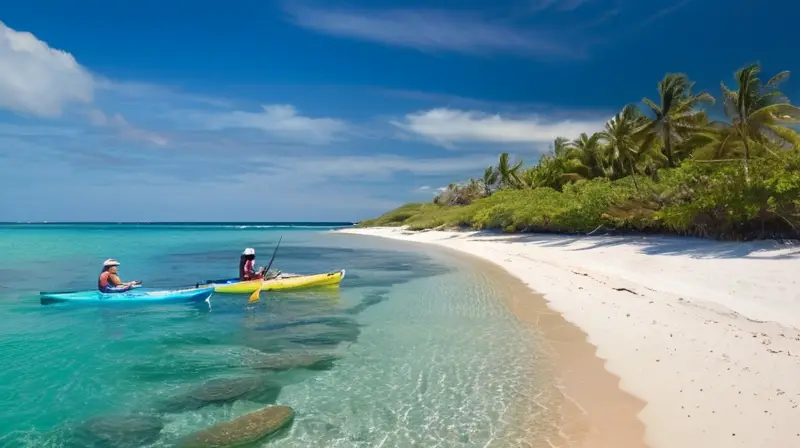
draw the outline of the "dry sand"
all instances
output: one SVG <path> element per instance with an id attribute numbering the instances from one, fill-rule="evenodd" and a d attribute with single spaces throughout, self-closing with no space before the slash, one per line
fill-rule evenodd
<path id="1" fill-rule="evenodd" d="M 800 446 L 800 256 L 800 247 L 769 243 L 720 243 L 684 238 L 658 237 L 578 237 L 543 235 L 522 235 L 510 236 L 473 232 L 408 232 L 402 229 L 346 229 L 339 232 L 376 236 L 440 245 L 470 253 L 500 266 L 546 297 L 549 306 L 586 333 L 608 371 L 621 378 L 620 387 L 647 403 L 638 415 L 645 427 L 645 442 L 652 447 L 779 447 Z M 585 382 L 583 392 L 566 378 L 567 393 L 589 414 L 589 407 L 596 406 L 601 416 L 587 419 L 599 425 L 585 446 L 608 446 L 602 432 L 619 422 L 598 417 L 614 419 L 618 411 L 603 412 L 604 397 L 594 396 L 595 405 L 586 399 L 597 393 L 610 393 L 608 388 Z"/>

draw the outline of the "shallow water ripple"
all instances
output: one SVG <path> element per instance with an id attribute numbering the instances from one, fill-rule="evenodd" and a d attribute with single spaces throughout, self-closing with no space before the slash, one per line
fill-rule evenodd
<path id="1" fill-rule="evenodd" d="M 260 445 L 280 447 L 395 447 L 522 446 L 524 439 L 549 431 L 552 413 L 545 371 L 538 367 L 534 333 L 515 319 L 496 290 L 473 266 L 440 251 L 422 252 L 376 240 L 352 238 L 306 230 L 188 226 L 103 226 L 16 229 L 12 239 L 0 234 L 0 320 L 0 352 L 5 366 L 0 372 L 0 447 L 67 448 L 76 436 L 103 439 L 99 429 L 113 432 L 130 444 L 153 439 L 154 417 L 164 424 L 150 448 L 168 447 L 184 436 L 259 409 L 272 401 L 295 408 L 296 422 L 284 435 Z M 123 261 L 124 278 L 140 278 L 164 286 L 179 286 L 224 276 L 235 269 L 241 247 L 256 247 L 259 254 L 269 253 L 279 235 L 284 237 L 276 266 L 286 272 L 323 272 L 344 268 L 349 272 L 340 288 L 262 294 L 262 301 L 248 306 L 246 296 L 215 294 L 207 307 L 176 305 L 121 308 L 40 306 L 37 291 L 93 287 L 97 261 L 113 256 Z M 46 250 L 52 264 L 63 267 L 36 285 L 16 274 L 30 271 L 39 261 L 28 254 Z M 98 417 L 140 414 L 138 427 Z M 543 423 L 527 424 L 533 414 Z"/>

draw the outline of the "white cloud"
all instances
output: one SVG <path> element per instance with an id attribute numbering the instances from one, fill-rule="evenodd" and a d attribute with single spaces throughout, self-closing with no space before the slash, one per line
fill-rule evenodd
<path id="1" fill-rule="evenodd" d="M 428 138 L 442 144 L 448 144 L 460 142 L 525 143 L 551 142 L 557 137 L 575 138 L 582 132 L 590 133 L 602 129 L 606 119 L 568 119 L 556 121 L 548 121 L 539 116 L 512 117 L 488 114 L 482 112 L 443 108 L 439 108 L 426 111 L 407 114 L 403 121 L 390 121 L 393 125 L 412 133 Z"/>
<path id="2" fill-rule="evenodd" d="M 158 134 L 138 128 L 130 123 L 119 113 L 110 116 L 98 109 L 89 109 L 86 114 L 91 124 L 101 127 L 109 127 L 117 130 L 130 139 L 144 141 L 159 146 L 165 146 L 168 142 L 166 138 Z"/>
<path id="3" fill-rule="evenodd" d="M 343 121 L 331 118 L 315 118 L 299 115 L 296 109 L 290 105 L 262 105 L 263 111 L 258 113 L 254 112 L 236 111 L 220 113 L 199 113 L 189 114 L 189 118 L 202 123 L 205 128 L 211 130 L 219 130 L 233 128 L 249 128 L 258 129 L 275 136 L 310 143 L 327 143 L 335 139 L 340 134 L 347 130 L 347 124 Z"/>
<path id="4" fill-rule="evenodd" d="M 584 55 L 582 50 L 566 46 L 553 37 L 542 32 L 515 29 L 471 14 L 463 14 L 434 10 L 367 10 L 323 9 L 304 6 L 290 5 L 286 9 L 297 25 L 312 30 L 333 35 L 380 42 L 387 44 L 426 50 L 489 54 L 493 52 L 502 52 L 533 55 L 569 57 L 580 57 Z"/>
<path id="5" fill-rule="evenodd" d="M 412 191 L 415 193 L 435 196 L 441 193 L 446 190 L 446 187 L 442 187 L 434 188 L 430 186 L 422 186 Z"/>
<path id="6" fill-rule="evenodd" d="M 0 107 L 19 113 L 46 118 L 60 117 L 67 104 L 76 103 L 87 105 L 93 103 L 97 80 L 67 52 L 52 48 L 31 33 L 17 31 L 0 22 Z M 89 108 L 83 111 L 91 124 L 116 130 L 126 137 L 160 146 L 167 144 L 166 138 L 151 132 L 141 129 L 131 124 L 120 114 L 108 115 L 99 109 Z"/>
<path id="7" fill-rule="evenodd" d="M 19 32 L 0 22 L 0 108 L 5 108 L 16 112 L 46 117 L 55 117 L 60 116 L 65 105 L 71 102 L 88 103 L 93 102 L 93 79 L 91 74 L 77 62 L 71 54 L 52 48 L 29 32 Z"/>
<path id="8" fill-rule="evenodd" d="M 497 162 L 497 156 L 482 156 L 435 158 L 414 158 L 391 155 L 367 155 L 363 156 L 317 157 L 309 157 L 285 161 L 285 166 L 281 166 L 281 170 L 312 174 L 320 179 L 335 178 L 353 180 L 387 180 L 389 175 L 399 173 L 408 173 L 412 175 L 450 175 L 474 173 L 479 174 L 484 168 Z"/>

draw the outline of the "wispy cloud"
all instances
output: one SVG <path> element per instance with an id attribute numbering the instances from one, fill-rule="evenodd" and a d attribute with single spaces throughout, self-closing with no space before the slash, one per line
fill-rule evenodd
<path id="1" fill-rule="evenodd" d="M 323 144 L 328 143 L 340 137 L 348 128 L 347 124 L 341 120 L 327 117 L 317 118 L 302 115 L 291 105 L 263 105 L 261 112 L 234 111 L 222 112 L 189 112 L 176 114 L 177 118 L 189 121 L 207 130 L 240 129 L 256 129 L 279 138 L 313 144 Z"/>
<path id="2" fill-rule="evenodd" d="M 649 4 L 643 4 L 645 11 L 638 11 L 640 17 L 627 26 L 621 27 L 614 32 L 609 34 L 606 39 L 609 44 L 613 44 L 616 42 L 627 40 L 640 33 L 648 31 L 650 26 L 657 22 L 690 5 L 695 0 L 682 0 L 677 2 L 671 3 L 665 0 L 662 4 L 669 4 L 668 6 L 658 9 Z M 620 9 L 621 13 L 627 12 Z"/>
<path id="3" fill-rule="evenodd" d="M 94 74 L 94 87 L 98 91 L 115 94 L 123 97 L 150 100 L 157 98 L 163 101 L 177 101 L 191 103 L 197 103 L 202 105 L 220 107 L 233 107 L 234 103 L 227 99 L 212 96 L 186 92 L 174 87 L 169 87 L 152 83 L 129 81 L 122 81 L 109 79 L 103 76 Z"/>
<path id="4" fill-rule="evenodd" d="M 90 109 L 85 112 L 89 120 L 93 125 L 117 130 L 129 138 L 142 141 L 159 146 L 164 146 L 168 144 L 168 140 L 163 136 L 153 132 L 138 128 L 127 121 L 124 116 L 118 113 L 110 116 L 98 109 Z"/>
<path id="5" fill-rule="evenodd" d="M 525 116 L 504 116 L 475 111 L 467 111 L 455 109 L 439 108 L 430 110 L 408 114 L 400 121 L 392 121 L 393 125 L 412 133 L 425 137 L 441 144 L 450 144 L 460 142 L 525 143 L 534 143 L 549 142 L 558 137 L 576 138 L 582 132 L 590 133 L 602 128 L 606 120 L 601 118 L 593 119 L 566 119 L 558 121 L 549 121 L 539 115 Z"/>
<path id="6" fill-rule="evenodd" d="M 542 11 L 548 9 L 554 9 L 562 11 L 573 11 L 585 4 L 591 3 L 596 0 L 532 0 L 530 8 L 532 12 Z"/>
<path id="7" fill-rule="evenodd" d="M 618 8 L 612 8 L 604 11 L 588 22 L 578 27 L 583 30 L 588 30 L 602 25 L 620 15 L 621 10 Z"/>
<path id="8" fill-rule="evenodd" d="M 318 155 L 314 157 L 283 157 L 264 160 L 264 171 L 274 174 L 287 174 L 293 177 L 301 176 L 306 179 L 321 182 L 328 180 L 347 181 L 382 181 L 391 182 L 391 176 L 397 174 L 429 176 L 473 174 L 496 162 L 496 156 L 476 155 L 472 156 L 431 158 L 427 157 L 407 157 L 395 155 L 333 156 Z"/>
<path id="9" fill-rule="evenodd" d="M 373 93 L 392 98 L 396 98 L 445 107 L 454 108 L 459 108 L 494 109 L 499 108 L 505 110 L 515 110 L 540 106 L 545 107 L 551 105 L 540 104 L 528 102 L 520 102 L 480 99 L 457 95 L 427 91 L 405 89 L 383 88 L 377 88 L 369 87 L 364 89 Z"/>
<path id="10" fill-rule="evenodd" d="M 45 137 L 60 138 L 72 138 L 80 135 L 81 131 L 73 127 L 67 126 L 35 125 L 27 124 L 22 124 L 0 123 L 0 137 L 29 138 L 41 138 Z"/>
<path id="11" fill-rule="evenodd" d="M 51 47 L 28 32 L 17 31 L 0 22 L 0 108 L 6 108 L 18 113 L 44 117 L 56 117 L 61 115 L 65 106 L 70 103 L 92 103 L 94 90 L 92 75 L 78 63 L 71 54 Z"/>
<path id="12" fill-rule="evenodd" d="M 682 8 L 695 0 L 683 0 L 661 9 L 657 11 L 653 14 L 642 21 L 638 25 L 638 30 L 645 26 L 659 20 L 672 13 Z"/>
<path id="13" fill-rule="evenodd" d="M 459 13 L 449 11 L 418 9 L 395 9 L 391 10 L 359 9 L 325 9 L 290 3 L 285 8 L 298 26 L 326 34 L 365 40 L 426 51 L 444 51 L 475 54 L 489 54 L 497 52 L 535 56 L 579 58 L 586 54 L 579 46 L 565 45 L 558 35 L 542 30 L 520 29 L 504 24 L 496 23 L 475 14 Z"/>

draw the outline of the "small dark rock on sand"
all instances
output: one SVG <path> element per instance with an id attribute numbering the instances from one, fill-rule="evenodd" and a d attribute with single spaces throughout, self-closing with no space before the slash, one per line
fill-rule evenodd
<path id="1" fill-rule="evenodd" d="M 245 415 L 230 422 L 218 424 L 212 427 L 190 435 L 178 445 L 182 448 L 224 448 L 245 446 L 256 442 L 275 433 L 291 424 L 294 418 L 294 410 L 286 406 L 270 406 Z"/>

